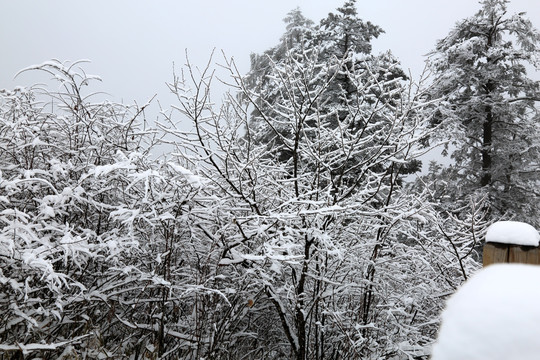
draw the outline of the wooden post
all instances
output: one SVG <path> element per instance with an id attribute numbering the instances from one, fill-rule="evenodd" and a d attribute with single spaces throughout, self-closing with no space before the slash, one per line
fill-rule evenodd
<path id="1" fill-rule="evenodd" d="M 514 245 L 512 244 L 490 243 L 485 243 L 483 251 L 483 267 L 496 263 L 518 263 L 540 265 L 540 248 L 538 247 Z"/>
<path id="2" fill-rule="evenodd" d="M 509 257 L 508 244 L 492 243 L 485 243 L 483 250 L 483 265 L 484 267 L 491 264 L 496 263 L 504 263 L 508 262 Z"/>

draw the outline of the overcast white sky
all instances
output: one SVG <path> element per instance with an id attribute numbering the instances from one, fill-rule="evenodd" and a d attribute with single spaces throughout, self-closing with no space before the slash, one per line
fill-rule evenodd
<path id="1" fill-rule="evenodd" d="M 166 99 L 166 82 L 172 79 L 172 62 L 181 65 L 185 62 L 184 52 L 187 48 L 193 63 L 203 65 L 214 47 L 234 57 L 242 72 L 249 70 L 249 55 L 253 52 L 259 53 L 276 44 L 284 29 L 283 19 L 290 10 L 299 6 L 307 16 L 316 22 L 343 4 L 344 0 L 156 0 L 93 0 L 89 1 L 59 0 L 0 0 L 0 88 L 12 88 L 17 85 L 27 85 L 35 80 L 31 74 L 25 73 L 13 81 L 14 74 L 22 68 L 54 58 L 62 60 L 91 59 L 92 63 L 84 68 L 90 73 L 102 76 L 103 82 L 95 87 L 114 95 L 115 100 L 143 103 L 157 93 L 159 98 Z M 374 53 L 390 49 L 402 62 L 403 68 L 410 68 L 416 76 L 423 67 L 423 55 L 433 48 L 437 39 L 444 37 L 456 21 L 474 14 L 479 8 L 478 1 L 471 0 L 358 0 L 358 9 L 361 18 L 382 27 L 387 32 L 374 42 Z M 510 13 L 526 11 L 536 27 L 540 29 L 540 0 L 513 0 L 510 5 Z"/>

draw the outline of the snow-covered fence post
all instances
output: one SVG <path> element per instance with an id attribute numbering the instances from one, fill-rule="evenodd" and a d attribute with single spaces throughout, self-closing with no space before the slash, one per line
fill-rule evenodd
<path id="1" fill-rule="evenodd" d="M 483 267 L 496 263 L 511 263 L 540 264 L 540 248 L 539 246 L 540 236 L 537 230 L 530 225 L 525 223 L 512 221 L 501 221 L 493 224 L 489 227 L 486 236 L 486 243 L 483 250 Z"/>

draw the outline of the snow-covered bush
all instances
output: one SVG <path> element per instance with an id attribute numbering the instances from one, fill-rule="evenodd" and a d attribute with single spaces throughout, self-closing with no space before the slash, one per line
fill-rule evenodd
<path id="1" fill-rule="evenodd" d="M 229 353 L 234 349 L 236 337 L 247 337 L 230 331 L 239 329 L 236 323 L 248 315 L 245 299 L 236 294 L 251 290 L 254 284 L 227 275 L 228 269 L 218 264 L 224 252 L 221 230 L 222 209 L 215 206 L 216 198 L 201 192 L 207 182 L 189 169 L 191 165 L 174 156 L 167 160 L 151 160 L 148 156 L 155 142 L 155 132 L 145 128 L 140 118 L 144 109 L 107 102 L 91 103 L 83 92 L 92 78 L 74 64 L 48 62 L 30 69 L 49 72 L 61 87 L 56 91 L 41 87 L 0 92 L 0 308 L 0 351 L 52 359 L 67 356 L 90 358 L 131 358 L 169 356 L 190 359 Z"/>
<path id="2" fill-rule="evenodd" d="M 85 86 L 94 78 L 77 68 L 78 63 L 64 64 L 54 61 L 28 68 L 49 72 L 59 86 L 58 91 L 44 87 L 20 88 L 0 93 L 0 279 L 3 288 L 0 294 L 0 341 L 5 350 L 28 352 L 47 350 L 42 356 L 54 358 L 61 352 L 83 343 L 88 355 L 107 346 L 99 342 L 104 320 L 114 315 L 107 297 L 121 285 L 125 288 L 129 282 L 121 282 L 125 265 L 138 258 L 141 251 L 139 238 L 131 237 L 118 226 L 118 214 L 126 203 L 134 212 L 144 186 L 130 175 L 147 169 L 146 158 L 152 139 L 142 128 L 139 116 L 143 109 L 110 102 L 91 103 L 89 96 L 84 95 Z"/>

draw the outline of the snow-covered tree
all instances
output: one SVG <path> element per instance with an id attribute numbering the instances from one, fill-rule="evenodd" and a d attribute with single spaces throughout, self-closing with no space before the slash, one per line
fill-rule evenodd
<path id="1" fill-rule="evenodd" d="M 450 140 L 454 163 L 446 172 L 445 179 L 454 179 L 453 201 L 478 191 L 488 194 L 488 205 L 494 217 L 517 217 L 538 225 L 538 194 L 537 190 L 540 149 L 537 140 L 539 133 L 535 102 L 539 100 L 539 83 L 527 77 L 527 67 L 537 66 L 540 35 L 523 13 L 512 15 L 507 14 L 507 0 L 483 0 L 479 11 L 473 16 L 457 23 L 448 36 L 438 42 L 436 48 L 430 55 L 430 63 L 435 81 L 434 95 L 446 97 L 433 121 L 442 125 L 442 137 Z"/>
<path id="2" fill-rule="evenodd" d="M 312 68 L 313 75 L 309 84 L 304 84 L 309 87 L 322 86 L 325 91 L 319 95 L 325 100 L 319 102 L 317 109 L 326 126 L 336 128 L 345 123 L 355 132 L 366 133 L 365 123 L 352 121 L 349 114 L 353 109 L 370 105 L 376 108 L 386 102 L 399 101 L 399 96 L 395 99 L 389 90 L 390 82 L 394 82 L 397 93 L 407 78 L 390 52 L 371 56 L 371 40 L 382 34 L 382 29 L 359 18 L 354 1 L 348 1 L 334 13 L 331 13 L 316 26 L 302 15 L 299 9 L 293 10 L 285 20 L 287 24 L 285 33 L 278 44 L 261 55 L 252 55 L 252 67 L 246 78 L 246 84 L 254 91 L 264 96 L 259 97 L 249 122 L 251 141 L 267 144 L 269 148 L 281 149 L 274 155 L 284 161 L 291 156 L 291 152 L 284 143 L 284 139 L 292 140 L 293 125 L 284 117 L 270 128 L 263 118 L 263 113 L 274 118 L 280 117 L 279 104 L 286 100 L 287 95 L 281 81 L 275 81 L 284 74 L 274 71 L 280 67 L 294 67 L 296 63 L 304 63 Z M 415 160 L 402 168 L 402 173 L 419 171 L 419 162 Z M 384 90 L 372 84 L 374 77 L 381 84 L 385 84 Z M 377 116 L 376 111 L 365 110 Z M 311 136 L 308 132 L 299 136 Z M 351 172 L 350 177 L 356 176 Z"/>
<path id="3" fill-rule="evenodd" d="M 269 49 L 260 55 L 256 54 L 251 54 L 251 69 L 244 82 L 251 88 L 259 93 L 264 93 L 266 97 L 258 99 L 257 105 L 253 111 L 254 115 L 260 115 L 272 107 L 272 104 L 279 103 L 283 97 L 282 89 L 276 87 L 275 76 L 272 72 L 276 63 L 283 63 L 288 59 L 303 62 L 302 55 L 304 51 L 312 46 L 314 41 L 314 23 L 303 15 L 300 9 L 296 8 L 287 14 L 284 20 L 286 24 L 286 30 L 277 45 Z M 254 116 L 254 118 L 249 124 L 254 135 L 253 141 L 269 144 L 269 146 L 282 148 L 281 152 L 278 156 L 284 160 L 289 157 L 289 153 L 281 144 L 280 136 L 291 137 L 290 131 L 285 120 L 280 124 L 276 124 L 275 129 L 270 129 L 266 128 L 263 121 L 257 121 L 261 116 Z"/>
<path id="4" fill-rule="evenodd" d="M 346 116 L 347 104 L 354 100 L 357 90 L 348 74 L 353 72 L 365 73 L 367 69 L 365 63 L 382 59 L 386 57 L 391 58 L 390 52 L 379 57 L 371 55 L 371 41 L 384 32 L 381 28 L 359 18 L 356 7 L 356 0 L 348 0 L 335 13 L 331 13 L 325 18 L 321 20 L 319 25 L 316 29 L 316 44 L 320 47 L 321 59 L 326 62 L 341 61 L 341 67 L 335 69 L 337 72 L 334 79 L 325 96 L 331 97 L 328 107 L 330 111 L 336 111 L 336 121 L 340 121 Z M 383 71 L 383 73 L 394 71 L 403 74 L 396 62 Z M 369 74 L 368 79 L 373 75 Z"/>
<path id="5" fill-rule="evenodd" d="M 188 133 L 176 127 L 173 112 L 160 127 L 177 138 L 178 156 L 193 167 L 208 182 L 202 191 L 217 202 L 211 207 L 216 226 L 206 228 L 207 236 L 216 240 L 223 279 L 231 283 L 228 309 L 235 309 L 236 300 L 244 304 L 244 316 L 235 310 L 237 322 L 228 322 L 228 328 L 235 336 L 235 351 L 247 357 L 313 359 L 362 358 L 371 359 L 418 354 L 435 338 L 437 314 L 442 306 L 441 297 L 448 293 L 477 265 L 470 255 L 470 241 L 456 237 L 457 231 L 449 234 L 450 241 L 439 241 L 441 234 L 436 225 L 439 219 L 428 201 L 421 196 L 405 192 L 400 181 L 407 163 L 417 156 L 417 142 L 428 135 L 423 113 L 427 106 L 422 91 L 393 80 L 381 81 L 375 62 L 367 73 L 347 72 L 360 97 L 366 100 L 350 102 L 348 116 L 334 125 L 327 120 L 335 114 L 323 111 L 327 99 L 323 95 L 331 86 L 342 63 L 322 63 L 317 47 L 301 51 L 302 61 L 296 61 L 298 53 L 290 53 L 279 63 L 271 62 L 273 76 L 266 79 L 268 88 L 280 89 L 280 103 L 269 102 L 263 89 L 255 88 L 234 70 L 234 64 L 226 60 L 224 67 L 230 70 L 235 89 L 219 109 L 210 100 L 211 70 L 207 68 L 199 74 L 191 64 L 170 86 L 181 104 L 173 109 L 191 120 L 194 130 Z M 253 115 L 267 130 L 286 125 L 289 133 L 274 132 L 283 145 L 276 147 L 258 141 L 256 131 L 250 124 Z M 227 354 L 229 344 L 222 342 L 222 354 Z M 400 101 L 376 101 L 381 96 Z M 288 152 L 288 158 L 279 157 L 284 147 Z"/>
<path id="6" fill-rule="evenodd" d="M 356 7 L 356 0 L 347 0 L 342 7 L 338 8 L 336 13 L 331 13 L 325 18 L 321 20 L 317 33 L 318 40 L 321 44 L 334 45 L 332 46 L 325 46 L 323 54 L 324 57 L 330 57 L 334 56 L 341 59 L 347 57 L 350 52 L 357 54 L 370 54 L 372 49 L 371 40 L 378 37 L 384 30 L 370 22 L 366 22 L 359 18 Z"/>

